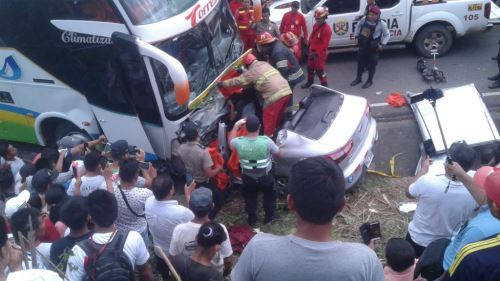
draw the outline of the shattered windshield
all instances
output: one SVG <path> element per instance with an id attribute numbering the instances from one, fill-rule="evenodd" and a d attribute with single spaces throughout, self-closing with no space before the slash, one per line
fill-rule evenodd
<path id="1" fill-rule="evenodd" d="M 166 52 L 180 61 L 184 67 L 187 73 L 191 91 L 190 100 L 191 101 L 207 88 L 223 70 L 239 57 L 241 50 L 241 44 L 239 39 L 236 35 L 236 26 L 227 6 L 226 1 L 220 1 L 217 7 L 212 14 L 194 28 L 174 38 L 155 44 L 159 48 Z M 166 68 L 161 64 L 157 62 L 153 62 L 154 71 L 160 92 L 163 98 L 165 115 L 170 119 L 177 119 L 185 115 L 188 111 L 187 106 L 180 106 L 176 103 L 173 83 Z"/>
<path id="2" fill-rule="evenodd" d="M 161 21 L 182 13 L 197 3 L 197 0 L 119 0 L 134 25 L 140 25 L 149 24 Z"/>

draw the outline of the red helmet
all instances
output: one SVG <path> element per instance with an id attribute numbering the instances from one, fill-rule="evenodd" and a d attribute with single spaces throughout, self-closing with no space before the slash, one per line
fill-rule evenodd
<path id="1" fill-rule="evenodd" d="M 289 47 L 291 47 L 299 43 L 298 39 L 294 33 L 290 31 L 282 34 L 281 33 L 280 39 L 283 43 Z"/>
<path id="2" fill-rule="evenodd" d="M 380 15 L 381 13 L 381 12 L 380 8 L 376 5 L 372 5 L 369 10 L 369 12 L 373 13 L 377 15 Z"/>
<path id="3" fill-rule="evenodd" d="M 247 55 L 243 58 L 243 60 L 242 61 L 244 65 L 249 65 L 256 60 L 258 59 L 251 53 Z"/>
<path id="4" fill-rule="evenodd" d="M 270 44 L 276 40 L 276 38 L 272 36 L 269 32 L 263 32 L 259 34 L 258 34 L 256 39 L 256 43 L 260 45 Z"/>
<path id="5" fill-rule="evenodd" d="M 318 7 L 317 9 L 316 7 L 314 14 L 314 18 L 322 18 L 327 17 L 329 13 L 328 12 L 328 8 L 324 7 Z"/>

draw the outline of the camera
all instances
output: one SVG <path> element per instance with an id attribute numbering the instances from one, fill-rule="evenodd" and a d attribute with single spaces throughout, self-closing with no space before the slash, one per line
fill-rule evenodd
<path id="1" fill-rule="evenodd" d="M 419 94 L 411 95 L 410 98 L 410 103 L 416 103 L 424 100 L 435 101 L 443 97 L 444 96 L 442 90 L 438 89 L 430 88 Z"/>

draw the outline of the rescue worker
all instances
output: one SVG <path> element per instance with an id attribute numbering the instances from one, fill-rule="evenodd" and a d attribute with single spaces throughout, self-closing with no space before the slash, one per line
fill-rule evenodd
<path id="1" fill-rule="evenodd" d="M 258 35 L 263 32 L 268 32 L 274 36 L 277 37 L 279 36 L 278 28 L 276 23 L 271 21 L 270 20 L 270 12 L 269 8 L 265 7 L 263 8 L 262 9 L 262 17 L 261 21 L 252 23 L 252 27 L 254 30 L 256 35 Z"/>
<path id="2" fill-rule="evenodd" d="M 276 38 L 267 32 L 263 32 L 257 36 L 256 43 L 261 54 L 269 58 L 269 63 L 280 72 L 283 77 L 289 82 L 290 87 L 292 90 L 297 83 L 301 82 L 304 78 L 304 74 L 302 69 L 299 63 L 290 49 L 288 48 Z"/>
<path id="3" fill-rule="evenodd" d="M 280 39 L 283 44 L 287 46 L 292 52 L 299 63 L 302 57 L 302 50 L 298 40 L 296 36 L 293 32 L 288 32 L 280 35 Z"/>
<path id="4" fill-rule="evenodd" d="M 243 7 L 239 8 L 235 13 L 235 19 L 237 23 L 240 34 L 240 36 L 244 46 L 244 51 L 251 49 L 254 44 L 255 39 L 255 35 L 254 31 L 251 27 L 254 20 L 254 10 L 250 4 L 250 0 L 243 0 Z"/>
<path id="5" fill-rule="evenodd" d="M 308 32 L 306 22 L 304 16 L 299 12 L 298 12 L 300 5 L 298 1 L 294 1 L 291 5 L 291 11 L 285 13 L 283 17 L 280 26 L 280 30 L 279 28 L 281 34 L 289 32 L 293 32 L 297 37 L 299 39 L 303 39 L 304 44 L 307 44 Z"/>
<path id="6" fill-rule="evenodd" d="M 357 21 L 361 20 L 364 17 L 368 16 L 369 10 L 370 10 L 372 6 L 378 6 L 375 0 L 367 0 L 367 4 L 365 8 L 365 10 L 363 14 L 356 17 L 354 20 Z"/>
<path id="7" fill-rule="evenodd" d="M 390 38 L 390 33 L 385 22 L 380 19 L 381 10 L 378 6 L 375 5 L 370 8 L 368 15 L 359 22 L 355 30 L 355 37 L 357 38 L 359 47 L 357 60 L 358 62 L 356 79 L 349 85 L 354 86 L 362 82 L 362 75 L 365 69 L 367 69 L 369 74 L 367 80 L 362 87 L 364 89 L 368 88 L 372 85 L 373 79 L 378 61 L 378 52 L 386 45 Z"/>
<path id="8" fill-rule="evenodd" d="M 279 149 L 273 141 L 268 137 L 259 135 L 260 123 L 259 119 L 254 115 L 250 115 L 245 119 L 238 120 L 235 125 L 229 136 L 230 144 L 231 149 L 235 149 L 239 157 L 243 184 L 241 189 L 245 202 L 245 209 L 247 213 L 249 226 L 254 226 L 256 222 L 257 199 L 259 191 L 263 193 L 263 206 L 265 213 L 264 224 L 268 223 L 272 221 L 275 215 L 276 203 L 276 195 L 274 182 L 274 178 L 271 173 L 272 163 L 272 155 L 279 155 Z M 245 124 L 248 134 L 245 136 L 236 137 L 239 131 Z"/>
<path id="9" fill-rule="evenodd" d="M 218 83 L 218 88 L 231 87 L 241 87 L 251 85 L 258 91 L 262 100 L 263 114 L 263 127 L 265 135 L 272 137 L 276 129 L 283 118 L 285 111 L 291 100 L 292 92 L 287 82 L 276 69 L 272 67 L 269 63 L 262 61 L 258 61 L 253 54 L 249 54 L 243 58 L 243 63 L 246 68 L 241 75 Z"/>
<path id="10" fill-rule="evenodd" d="M 233 0 L 229 2 L 230 9 L 233 15 L 241 8 L 243 7 L 243 4 L 242 0 Z"/>
<path id="11" fill-rule="evenodd" d="M 321 85 L 328 86 L 326 73 L 324 71 L 324 67 L 328 54 L 328 47 L 332 34 L 332 28 L 326 23 L 326 19 L 328 16 L 328 9 L 325 7 L 319 7 L 315 9 L 314 15 L 316 22 L 313 27 L 309 40 L 309 52 L 307 65 L 308 73 L 308 81 L 300 87 L 305 88 L 309 88 L 313 83 L 315 74 L 319 77 Z"/>

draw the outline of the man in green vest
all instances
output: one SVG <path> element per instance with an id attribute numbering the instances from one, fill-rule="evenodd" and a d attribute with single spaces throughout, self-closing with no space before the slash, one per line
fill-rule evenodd
<path id="1" fill-rule="evenodd" d="M 270 172 L 272 167 L 272 155 L 279 155 L 279 148 L 269 137 L 259 135 L 259 131 L 261 126 L 260 121 L 255 115 L 250 115 L 245 119 L 239 120 L 234 126 L 229 136 L 231 149 L 235 149 L 240 159 L 240 164 L 243 183 L 242 191 L 245 201 L 245 207 L 248 217 L 248 224 L 253 227 L 256 223 L 257 197 L 259 192 L 263 192 L 263 206 L 265 213 L 264 224 L 268 223 L 274 220 L 276 204 L 276 196 L 274 178 Z M 236 137 L 240 129 L 244 124 L 248 133 L 246 136 Z"/>

